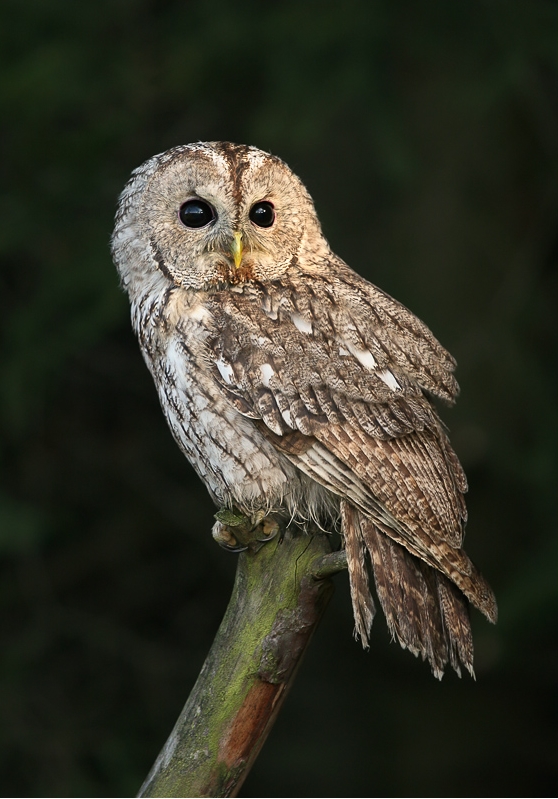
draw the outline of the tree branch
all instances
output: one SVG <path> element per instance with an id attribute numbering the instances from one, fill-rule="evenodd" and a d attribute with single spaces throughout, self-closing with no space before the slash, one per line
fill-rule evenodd
<path id="1" fill-rule="evenodd" d="M 189 698 L 171 734 L 140 791 L 139 796 L 192 797 L 223 797 L 236 796 L 269 733 L 295 675 L 303 654 L 333 592 L 330 575 L 345 567 L 339 552 L 331 553 L 330 536 L 322 534 L 294 536 L 287 530 L 283 536 L 263 545 L 253 544 L 239 556 L 236 578 L 230 602 L 211 649 Z"/>

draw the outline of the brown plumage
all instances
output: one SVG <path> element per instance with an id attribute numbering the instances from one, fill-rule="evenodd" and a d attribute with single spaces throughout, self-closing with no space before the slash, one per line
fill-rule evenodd
<path id="1" fill-rule="evenodd" d="M 432 403 L 433 396 L 452 404 L 459 391 L 453 375 L 455 363 L 423 323 L 406 308 L 353 272 L 326 244 L 308 191 L 281 160 L 255 149 L 225 142 L 182 146 L 154 157 L 134 172 L 121 197 L 112 244 L 113 256 L 131 300 L 133 323 L 172 432 L 218 504 L 259 519 L 264 514 L 280 514 L 298 524 L 310 519 L 325 526 L 339 523 L 346 547 L 356 631 L 366 646 L 375 609 L 370 589 L 371 574 L 391 633 L 405 647 L 427 659 L 437 677 L 449 662 L 458 672 L 460 663 L 472 673 L 473 652 L 467 600 L 495 622 L 496 604 L 490 588 L 462 549 L 466 512 L 464 497 L 467 481 Z"/>

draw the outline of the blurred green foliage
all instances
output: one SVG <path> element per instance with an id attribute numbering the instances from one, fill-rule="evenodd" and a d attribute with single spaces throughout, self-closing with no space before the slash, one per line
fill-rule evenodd
<path id="1" fill-rule="evenodd" d="M 492 581 L 500 600 L 501 620 L 495 629 L 474 616 L 478 680 L 433 680 L 426 667 L 389 642 L 381 619 L 375 622 L 371 655 L 352 641 L 348 593 L 344 578 L 280 719 L 243 790 L 243 796 L 554 796 L 558 782 L 557 675 L 558 542 L 556 536 L 556 269 L 558 257 L 558 13 L 555 2 L 363 0 L 255 3 L 118 0 L 81 4 L 64 0 L 4 0 L 0 14 L 2 189 L 0 212 L 2 359 L 0 402 L 2 421 L 0 532 L 2 659 L 0 677 L 2 793 L 9 796 L 133 796 L 170 730 L 208 649 L 230 593 L 235 560 L 215 547 L 209 534 L 213 507 L 167 432 L 149 377 L 129 328 L 128 308 L 107 250 L 116 198 L 132 168 L 170 146 L 196 140 L 227 139 L 254 144 L 282 156 L 307 184 L 334 249 L 356 269 L 413 309 L 457 357 L 463 397 L 445 418 L 471 481 L 468 550 Z"/>

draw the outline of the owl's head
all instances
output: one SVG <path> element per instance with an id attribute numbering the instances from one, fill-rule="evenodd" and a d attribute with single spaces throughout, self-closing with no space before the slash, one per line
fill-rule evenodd
<path id="1" fill-rule="evenodd" d="M 124 286 L 133 292 L 147 281 L 152 282 L 163 276 L 175 285 L 196 290 L 211 290 L 252 280 L 274 280 L 295 265 L 302 250 L 310 249 L 314 256 L 328 251 L 310 196 L 302 183 L 280 159 L 253 147 L 222 142 L 210 142 L 179 146 L 152 158 L 136 169 L 121 195 L 112 242 L 113 256 L 121 275 Z"/>

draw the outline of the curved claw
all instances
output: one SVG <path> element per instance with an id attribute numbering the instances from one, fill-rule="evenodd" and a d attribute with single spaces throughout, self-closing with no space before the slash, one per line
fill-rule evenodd
<path id="1" fill-rule="evenodd" d="M 244 545 L 231 545 L 217 541 L 218 544 L 225 550 L 232 553 L 239 553 L 244 551 L 248 549 L 248 546 Z"/>
<path id="2" fill-rule="evenodd" d="M 215 541 L 224 549 L 230 552 L 236 553 L 244 551 L 248 548 L 247 545 L 240 544 L 227 526 L 220 521 L 216 521 L 212 530 L 212 535 Z"/>
<path id="3" fill-rule="evenodd" d="M 273 516 L 265 516 L 265 511 L 259 511 L 250 517 L 244 516 L 235 509 L 222 508 L 215 515 L 216 521 L 213 527 L 212 534 L 215 541 L 223 548 L 231 552 L 241 552 L 255 545 L 269 542 L 279 533 L 281 526 Z"/>
<path id="4" fill-rule="evenodd" d="M 280 529 L 280 526 L 277 521 L 270 517 L 266 517 L 268 518 L 264 518 L 260 525 L 263 535 L 263 537 L 257 537 L 256 540 L 264 543 L 269 541 L 276 537 Z"/>

